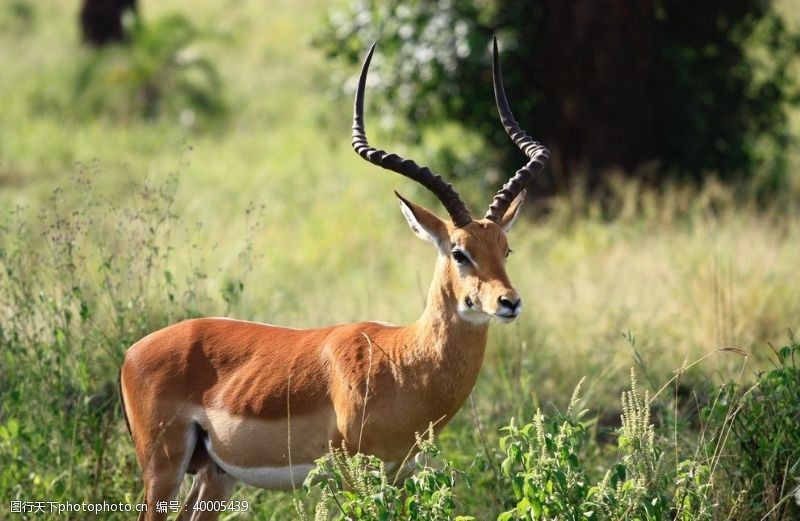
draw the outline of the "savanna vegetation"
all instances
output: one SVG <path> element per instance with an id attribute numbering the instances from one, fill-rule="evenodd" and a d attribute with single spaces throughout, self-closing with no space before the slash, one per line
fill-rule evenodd
<path id="1" fill-rule="evenodd" d="M 152 330 L 189 316 L 221 315 L 302 327 L 365 319 L 411 322 L 420 310 L 436 254 L 408 232 L 391 190 L 436 209 L 435 200 L 418 185 L 364 163 L 349 149 L 354 64 L 328 59 L 323 51 L 333 23 L 325 2 L 226 2 L 139 1 L 141 19 L 130 24 L 129 44 L 92 49 L 82 45 L 76 4 L 11 0 L 0 5 L 0 367 L 0 519 L 86 518 L 86 514 L 12 513 L 12 501 L 136 503 L 143 489 L 117 395 L 117 373 L 125 348 Z M 240 487 L 233 498 L 250 504 L 247 513 L 227 513 L 225 519 L 676 519 L 795 519 L 800 513 L 796 492 L 800 482 L 800 348 L 792 333 L 800 328 L 800 218 L 797 147 L 798 114 L 788 93 L 762 119 L 745 123 L 745 137 L 764 121 L 779 121 L 763 148 L 747 148 L 745 177 L 709 170 L 715 163 L 680 163 L 685 175 L 653 184 L 652 177 L 603 172 L 603 190 L 578 180 L 535 201 L 512 233 L 508 272 L 525 301 L 525 312 L 512 326 L 493 326 L 481 376 L 467 405 L 436 440 L 420 432 L 412 477 L 397 482 L 375 458 L 334 449 L 293 495 Z M 512 143 L 486 141 L 453 112 L 409 134 L 408 104 L 398 95 L 396 112 L 387 104 L 367 115 L 374 141 L 446 170 L 453 164 L 460 193 L 476 208 L 485 206 L 515 151 Z M 796 30 L 797 5 L 788 0 L 777 4 L 782 31 Z M 390 78 L 397 43 L 387 35 L 386 61 L 373 64 L 377 77 Z M 521 125 L 538 131 L 549 124 L 525 119 L 542 117 L 532 106 L 519 111 Z M 469 85 L 492 100 L 489 78 Z M 512 104 L 525 93 L 511 77 L 508 94 Z M 777 80 L 788 82 L 798 72 L 786 61 Z M 438 93 L 431 88 L 417 93 L 433 103 Z M 761 160 L 779 146 L 780 162 Z M 129 519 L 134 514 L 106 513 L 102 518 Z M 474 159 L 483 150 L 492 157 L 483 164 Z"/>

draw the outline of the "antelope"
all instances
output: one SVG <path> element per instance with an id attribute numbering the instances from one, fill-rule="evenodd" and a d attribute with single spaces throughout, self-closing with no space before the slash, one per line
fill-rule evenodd
<path id="1" fill-rule="evenodd" d="M 529 159 L 495 195 L 483 219 L 475 220 L 452 186 L 428 168 L 368 144 L 363 114 L 365 84 L 375 45 L 371 47 L 362 66 L 354 104 L 352 147 L 365 160 L 420 183 L 438 197 L 451 219 L 447 221 L 396 193 L 400 208 L 411 230 L 420 238 L 433 243 L 439 255 L 423 313 L 417 321 L 405 327 L 378 322 L 359 322 L 305 330 L 223 318 L 188 319 L 150 334 L 127 350 L 119 378 L 124 412 L 142 473 L 147 509 L 139 518 L 147 520 L 165 519 L 167 514 L 155 510 L 156 502 L 173 501 L 186 473 L 194 475 L 193 484 L 179 519 L 216 519 L 218 512 L 190 511 L 196 501 L 227 501 L 237 481 L 260 488 L 289 490 L 299 483 L 333 444 L 399 464 L 415 444 L 415 433 L 425 432 L 433 421 L 436 434 L 456 414 L 472 390 L 483 361 L 490 321 L 509 323 L 519 316 L 523 306 L 506 273 L 505 264 L 509 251 L 506 235 L 519 213 L 530 178 L 545 166 L 550 153 L 520 129 L 506 101 L 495 39 L 493 49 L 493 82 L 497 107 L 506 132 Z"/>

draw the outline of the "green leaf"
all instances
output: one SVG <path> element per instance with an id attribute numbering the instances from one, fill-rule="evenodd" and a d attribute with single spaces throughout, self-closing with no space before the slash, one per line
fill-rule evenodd
<path id="1" fill-rule="evenodd" d="M 501 465 L 501 469 L 504 475 L 511 477 L 515 461 L 509 457 L 504 459 L 503 463 Z"/>
<path id="2" fill-rule="evenodd" d="M 543 508 L 541 503 L 538 499 L 534 498 L 533 498 L 531 502 L 531 505 L 534 517 L 538 518 L 539 517 L 541 516 Z"/>
<path id="3" fill-rule="evenodd" d="M 524 491 L 527 484 L 523 476 L 518 474 L 511 480 L 512 487 L 515 497 L 520 498 L 526 495 Z"/>

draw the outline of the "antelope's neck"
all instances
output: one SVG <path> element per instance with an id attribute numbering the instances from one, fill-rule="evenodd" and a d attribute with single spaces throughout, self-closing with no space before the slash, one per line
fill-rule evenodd
<path id="1" fill-rule="evenodd" d="M 439 258 L 428 295 L 425 309 L 420 319 L 409 327 L 414 339 L 413 355 L 417 360 L 425 359 L 435 366 L 440 376 L 452 376 L 465 385 L 467 394 L 471 391 L 483 360 L 487 340 L 488 322 L 478 324 L 469 322 L 461 317 L 458 312 L 458 298 L 453 287 L 447 263 Z"/>

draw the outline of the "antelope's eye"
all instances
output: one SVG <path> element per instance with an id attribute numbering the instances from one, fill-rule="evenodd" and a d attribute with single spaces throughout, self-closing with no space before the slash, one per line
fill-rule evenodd
<path id="1" fill-rule="evenodd" d="M 460 250 L 454 248 L 451 253 L 456 263 L 461 266 L 465 266 L 470 263 L 469 258 Z"/>
<path id="2" fill-rule="evenodd" d="M 505 256 L 507 259 L 510 254 L 511 254 L 513 250 L 511 250 L 510 248 L 506 251 Z"/>

